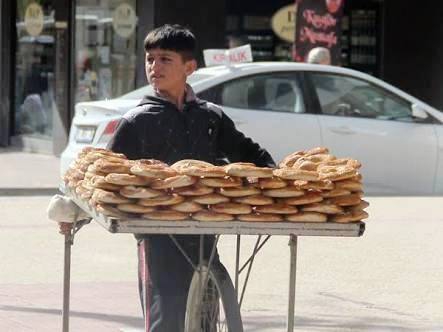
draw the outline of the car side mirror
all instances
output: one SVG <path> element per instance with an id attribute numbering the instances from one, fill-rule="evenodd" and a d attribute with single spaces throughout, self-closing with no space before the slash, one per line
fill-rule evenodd
<path id="1" fill-rule="evenodd" d="M 420 106 L 416 104 L 413 104 L 412 107 L 412 115 L 414 118 L 423 119 L 427 119 L 428 117 L 428 115 L 424 109 Z"/>

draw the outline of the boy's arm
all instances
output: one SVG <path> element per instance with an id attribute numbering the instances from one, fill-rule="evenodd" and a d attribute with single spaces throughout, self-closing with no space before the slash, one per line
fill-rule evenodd
<path id="1" fill-rule="evenodd" d="M 250 138 L 245 136 L 243 133 L 237 130 L 233 121 L 223 112 L 221 112 L 221 121 L 220 130 L 218 134 L 218 145 L 222 151 L 228 158 L 230 162 L 251 162 L 261 167 L 275 167 L 275 163 L 272 157 L 266 150 L 262 148 Z"/>

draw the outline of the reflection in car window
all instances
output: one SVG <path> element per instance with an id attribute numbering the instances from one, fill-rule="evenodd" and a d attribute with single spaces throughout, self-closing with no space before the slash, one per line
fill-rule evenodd
<path id="1" fill-rule="evenodd" d="M 153 89 L 152 88 L 148 83 L 147 85 L 140 88 L 132 91 L 117 98 L 122 99 L 142 99 L 144 96 L 149 95 L 153 93 Z M 212 75 L 195 73 L 188 77 L 187 82 L 187 83 L 191 85 L 197 82 L 208 78 Z"/>
<path id="2" fill-rule="evenodd" d="M 238 108 L 257 110 L 265 110 L 281 112 L 303 113 L 305 111 L 302 93 L 297 80 L 294 74 L 268 74 L 266 75 L 258 75 L 241 78 L 224 83 L 221 88 L 219 99 L 219 103 L 224 106 Z"/>
<path id="3" fill-rule="evenodd" d="M 411 104 L 402 98 L 382 88 L 365 81 L 345 76 L 331 74 L 317 73 L 311 73 L 310 77 L 318 97 L 322 114 L 345 116 L 361 117 L 394 120 L 413 121 L 412 117 Z"/>

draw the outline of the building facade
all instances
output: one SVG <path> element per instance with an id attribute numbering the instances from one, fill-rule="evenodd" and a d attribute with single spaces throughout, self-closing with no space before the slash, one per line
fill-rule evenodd
<path id="1" fill-rule="evenodd" d="M 0 0 L 0 68 L 2 88 L 0 92 L 0 146 L 12 145 L 31 151 L 59 154 L 66 145 L 75 104 L 79 102 L 114 98 L 145 84 L 143 48 L 143 40 L 147 31 L 164 23 L 179 23 L 190 27 L 197 34 L 200 50 L 207 48 L 223 48 L 250 43 L 255 60 L 290 61 L 292 44 L 290 28 L 294 18 L 291 8 L 295 8 L 294 2 L 281 0 L 267 1 L 235 0 L 223 0 L 216 2 L 197 0 L 182 1 L 164 0 Z M 428 2 L 416 4 L 399 0 L 346 0 L 341 29 L 341 65 L 370 73 L 385 80 L 438 108 L 443 109 L 443 97 L 440 92 L 443 81 L 442 5 Z M 277 31 L 275 14 L 279 12 L 283 25 L 287 25 L 289 34 L 283 35 Z"/>

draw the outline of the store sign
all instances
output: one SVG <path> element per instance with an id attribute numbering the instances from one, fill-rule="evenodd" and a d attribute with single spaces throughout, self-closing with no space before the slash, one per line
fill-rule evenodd
<path id="1" fill-rule="evenodd" d="M 207 67 L 211 66 L 222 65 L 226 65 L 253 61 L 251 47 L 249 44 L 230 49 L 208 49 L 203 51 L 205 64 Z"/>
<path id="2" fill-rule="evenodd" d="M 44 23 L 44 15 L 42 7 L 36 3 L 31 3 L 26 7 L 24 19 L 25 28 L 29 35 L 35 37 L 40 35 L 43 29 Z"/>
<path id="3" fill-rule="evenodd" d="M 271 25 L 274 32 L 277 36 L 286 41 L 290 42 L 294 42 L 295 34 L 295 27 L 296 23 L 295 23 L 297 7 L 294 3 L 293 5 L 289 5 L 282 8 L 277 11 L 273 16 L 271 21 Z"/>
<path id="4" fill-rule="evenodd" d="M 340 65 L 340 60 L 341 50 L 340 46 L 341 26 L 341 21 L 344 3 L 344 0 L 297 0 L 297 13 L 295 35 L 295 41 L 294 60 L 302 62 L 305 61 L 311 49 L 318 47 L 324 47 L 330 50 L 331 56 L 331 64 Z"/>
<path id="5" fill-rule="evenodd" d="M 121 4 L 114 10 L 113 15 L 112 25 L 114 30 L 117 34 L 123 38 L 129 38 L 133 33 L 135 31 L 137 20 L 136 14 L 134 8 L 130 5 L 126 3 Z"/>

